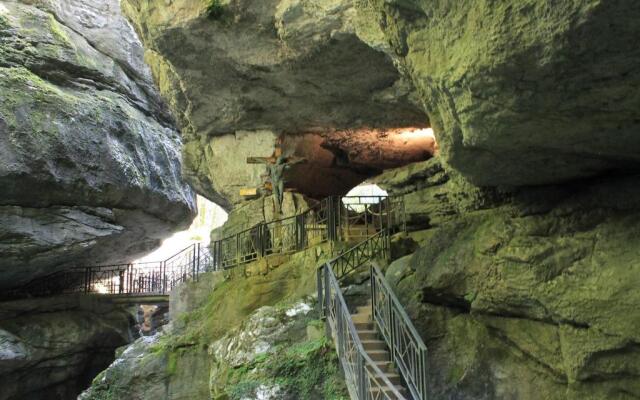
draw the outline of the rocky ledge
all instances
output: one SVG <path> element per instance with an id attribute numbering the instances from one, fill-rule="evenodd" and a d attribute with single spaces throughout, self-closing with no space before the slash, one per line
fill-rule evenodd
<path id="1" fill-rule="evenodd" d="M 118 0 L 96 2 L 79 0 L 0 1 L 0 188 L 0 290 L 21 285 L 30 280 L 75 265 L 106 263 L 125 261 L 156 246 L 173 231 L 188 224 L 194 213 L 195 203 L 192 191 L 181 179 L 180 138 L 170 116 L 154 88 L 150 72 L 143 62 L 143 51 L 135 34 L 121 14 Z"/>

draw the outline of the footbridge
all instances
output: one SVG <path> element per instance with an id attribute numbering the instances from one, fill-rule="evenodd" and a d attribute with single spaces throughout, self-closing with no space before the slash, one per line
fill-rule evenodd
<path id="1" fill-rule="evenodd" d="M 198 243 L 190 245 L 164 261 L 75 267 L 37 279 L 7 295 L 7 298 L 42 296 L 76 293 L 99 294 L 124 299 L 167 296 L 172 289 L 181 283 L 196 279 L 203 273 L 230 269 L 273 254 L 291 254 L 321 243 L 330 242 L 352 242 L 367 238 L 388 226 L 403 227 L 404 215 L 404 206 L 401 198 L 393 198 L 385 196 L 346 196 L 327 198 L 306 210 L 290 217 L 264 222 L 213 242 L 208 247 Z"/>

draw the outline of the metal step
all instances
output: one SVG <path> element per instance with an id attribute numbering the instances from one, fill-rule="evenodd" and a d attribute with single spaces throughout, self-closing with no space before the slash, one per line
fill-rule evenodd
<path id="1" fill-rule="evenodd" d="M 375 364 L 382 372 L 386 374 L 387 373 L 394 374 L 396 373 L 395 369 L 393 365 L 390 361 L 374 361 Z"/>
<path id="2" fill-rule="evenodd" d="M 377 331 L 376 331 L 372 329 L 357 329 L 357 332 L 361 340 L 361 341 L 368 340 L 375 340 L 378 338 Z"/>
<path id="3" fill-rule="evenodd" d="M 372 315 L 372 305 L 370 304 L 366 305 L 356 307 L 356 315 L 362 314 L 371 315 Z"/>
<path id="4" fill-rule="evenodd" d="M 380 361 L 391 361 L 390 354 L 387 350 L 366 350 L 367 353 L 372 360 L 377 362 Z"/>
<path id="5" fill-rule="evenodd" d="M 354 323 L 356 330 L 360 331 L 361 330 L 373 330 L 374 328 L 374 324 L 371 322 L 370 321 L 366 322 L 355 322 L 354 320 Z"/>
<path id="6" fill-rule="evenodd" d="M 385 387 L 381 389 L 384 393 L 385 398 L 391 399 L 395 399 L 399 397 L 393 394 L 391 388 Z M 407 391 L 404 387 L 400 386 L 395 386 L 395 388 L 402 396 L 406 398 L 407 396 Z M 370 394 L 371 392 L 373 398 L 380 398 L 378 397 L 380 390 L 380 388 L 373 388 L 370 390 Z"/>
<path id="7" fill-rule="evenodd" d="M 362 342 L 363 346 L 366 351 L 371 350 L 387 350 L 387 347 L 385 342 L 381 340 L 362 340 Z"/>
<path id="8" fill-rule="evenodd" d="M 372 323 L 371 315 L 369 314 L 352 314 L 351 317 L 354 324 L 357 323 Z"/>

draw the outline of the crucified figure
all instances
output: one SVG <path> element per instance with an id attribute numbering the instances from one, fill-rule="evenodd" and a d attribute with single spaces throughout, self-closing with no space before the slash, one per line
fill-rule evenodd
<path id="1" fill-rule="evenodd" d="M 306 159 L 295 157 L 288 157 L 281 154 L 276 157 L 277 152 L 271 157 L 250 157 L 247 159 L 247 163 L 254 164 L 266 164 L 268 172 L 269 180 L 271 181 L 272 191 L 275 200 L 277 213 L 282 213 L 282 204 L 284 197 L 285 183 L 285 171 L 291 168 L 293 165 L 306 162 Z"/>

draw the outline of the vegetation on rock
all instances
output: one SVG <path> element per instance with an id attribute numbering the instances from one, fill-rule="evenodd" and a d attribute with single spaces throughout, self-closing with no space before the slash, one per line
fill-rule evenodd
<path id="1" fill-rule="evenodd" d="M 209 4 L 207 5 L 206 12 L 208 17 L 215 20 L 221 18 L 224 12 L 224 7 L 221 1 L 222 0 L 210 0 Z"/>

